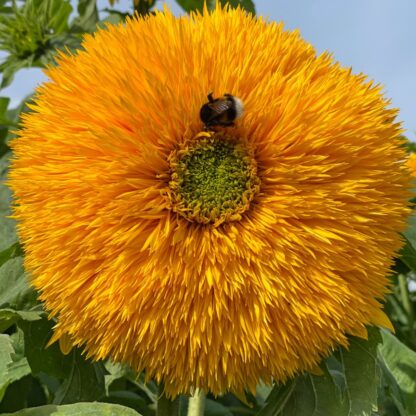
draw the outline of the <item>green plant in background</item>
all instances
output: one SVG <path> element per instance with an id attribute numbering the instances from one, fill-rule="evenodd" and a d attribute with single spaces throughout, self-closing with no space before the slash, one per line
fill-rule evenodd
<path id="1" fill-rule="evenodd" d="M 69 18 L 72 11 L 72 7 L 68 0 L 32 0 L 18 4 L 15 0 L 9 6 L 7 1 L 2 1 L 0 19 L 0 50 L 7 52 L 7 57 L 0 66 L 0 71 L 3 75 L 1 87 L 3 88 L 12 82 L 14 73 L 22 68 L 35 67 L 43 67 L 51 63 L 57 49 L 69 48 L 74 50 L 80 46 L 81 37 L 83 33 L 94 30 L 98 19 L 96 7 L 94 2 L 81 1 L 78 8 L 79 16 L 69 23 Z"/>
<path id="2" fill-rule="evenodd" d="M 50 42 L 55 38 L 68 30 L 68 26 L 67 21 L 72 9 L 69 3 L 54 1 L 40 1 L 26 2 L 20 9 L 14 2 L 11 8 L 9 14 L 3 14 L 0 25 L 1 49 L 7 51 L 17 61 L 26 61 L 29 57 L 28 66 L 30 66 L 39 59 L 41 65 L 46 54 L 54 49 Z"/>
<path id="3" fill-rule="evenodd" d="M 8 109 L 9 99 L 3 96 L 0 100 L 0 395 L 0 414 L 11 412 L 18 416 L 69 415 L 83 414 L 96 415 L 145 416 L 202 414 L 200 409 L 190 411 L 189 397 L 183 395 L 173 403 L 160 396 L 164 388 L 152 381 L 145 384 L 143 374 L 137 374 L 127 366 L 107 361 L 91 362 L 76 347 L 65 356 L 57 343 L 45 348 L 52 335 L 53 321 L 48 320 L 34 290 L 28 285 L 23 266 L 23 252 L 16 236 L 14 220 L 10 218 L 11 193 L 5 185 L 11 153 L 8 144 L 19 124 L 19 115 L 29 111 L 26 100 L 15 109 Z M 248 415 L 271 416 L 353 416 L 357 415 L 386 416 L 411 416 L 416 414 L 416 386 L 415 293 L 408 289 L 416 275 L 416 224 L 412 219 L 405 234 L 406 244 L 396 261 L 392 279 L 393 287 L 386 304 L 386 310 L 396 329 L 395 336 L 385 329 L 369 328 L 369 340 L 351 337 L 349 350 L 340 348 L 322 363 L 316 374 L 305 373 L 286 383 L 270 387 L 259 385 L 255 394 L 249 394 L 245 399 L 228 394 L 217 396 L 207 395 L 204 414 L 208 416 L 241 416 Z M 117 3 L 100 19 L 95 1 L 79 1 L 76 16 L 71 19 L 72 5 L 64 0 L 29 0 L 22 2 L 1 1 L 0 18 L 0 48 L 8 54 L 0 67 L 3 77 L 2 88 L 10 84 L 19 69 L 29 67 L 43 67 L 53 62 L 56 49 L 79 49 L 82 33 L 90 33 L 106 22 L 119 22 L 127 15 L 117 11 Z M 130 15 L 135 11 L 142 15 L 152 13 L 156 1 L 134 1 Z M 185 11 L 202 10 L 203 1 L 177 1 Z M 250 12 L 255 11 L 252 1 L 231 1 L 233 7 L 240 5 Z M 214 7 L 214 2 L 207 2 L 208 9 Z"/>

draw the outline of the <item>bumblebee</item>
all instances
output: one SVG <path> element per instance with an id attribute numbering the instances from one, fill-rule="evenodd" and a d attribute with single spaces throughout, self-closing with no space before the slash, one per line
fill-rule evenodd
<path id="1" fill-rule="evenodd" d="M 214 99 L 212 93 L 209 93 L 207 97 L 209 101 L 203 105 L 200 110 L 200 119 L 204 124 L 206 130 L 210 130 L 212 126 L 230 126 L 234 125 L 234 121 L 238 118 L 242 116 L 244 110 L 242 101 L 238 98 L 228 93 L 219 98 Z"/>

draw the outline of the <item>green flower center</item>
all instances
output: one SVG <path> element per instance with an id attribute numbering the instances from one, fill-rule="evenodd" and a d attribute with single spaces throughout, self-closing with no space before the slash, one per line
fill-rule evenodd
<path id="1" fill-rule="evenodd" d="M 226 137 L 220 134 L 202 133 L 192 141 L 182 148 L 173 152 L 170 157 L 171 173 L 171 179 L 169 183 L 171 204 L 174 211 L 191 221 L 205 224 L 212 223 L 217 226 L 226 221 L 236 221 L 242 218 L 242 213 L 246 211 L 259 188 L 259 180 L 257 176 L 257 167 L 252 154 L 244 144 Z"/>

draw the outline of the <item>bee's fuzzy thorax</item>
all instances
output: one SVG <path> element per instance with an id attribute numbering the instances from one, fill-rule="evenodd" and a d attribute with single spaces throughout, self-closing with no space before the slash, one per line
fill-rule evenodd
<path id="1" fill-rule="evenodd" d="M 235 106 L 236 114 L 236 118 L 240 118 L 243 115 L 244 111 L 244 105 L 242 101 L 242 100 L 237 97 L 233 96 L 233 98 Z"/>

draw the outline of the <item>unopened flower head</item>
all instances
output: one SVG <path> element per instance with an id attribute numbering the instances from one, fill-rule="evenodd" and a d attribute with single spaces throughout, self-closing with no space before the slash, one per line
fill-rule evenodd
<path id="1" fill-rule="evenodd" d="M 169 397 L 198 388 L 215 393 L 254 391 L 258 382 L 283 381 L 301 371 L 310 370 L 337 345 L 346 345 L 348 334 L 366 336 L 366 325 L 390 325 L 379 304 L 388 289 L 388 275 L 393 256 L 402 245 L 398 232 L 405 228 L 409 180 L 395 111 L 389 107 L 378 86 L 334 62 L 328 53 L 317 56 L 312 46 L 301 39 L 298 32 L 286 32 L 281 24 L 270 23 L 237 10 L 218 8 L 213 12 L 178 18 L 167 11 L 107 28 L 85 38 L 84 49 L 75 55 L 59 55 L 58 65 L 47 70 L 50 80 L 38 89 L 32 113 L 25 115 L 23 127 L 13 144 L 14 156 L 10 182 L 16 197 L 15 215 L 26 253 L 26 268 L 47 309 L 57 320 L 55 339 L 68 338 L 95 359 L 108 357 L 128 363 L 137 371 L 145 370 L 147 376 L 163 382 Z M 210 92 L 215 100 L 228 92 L 243 102 L 245 113 L 231 125 L 204 127 L 199 114 Z"/>

